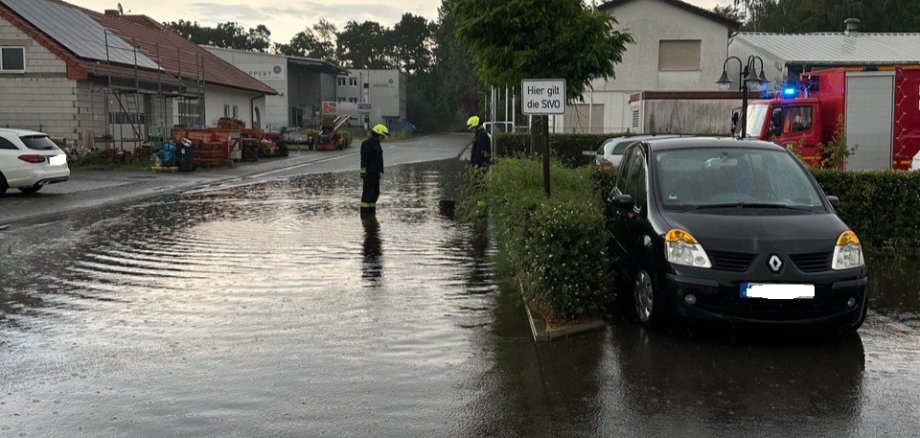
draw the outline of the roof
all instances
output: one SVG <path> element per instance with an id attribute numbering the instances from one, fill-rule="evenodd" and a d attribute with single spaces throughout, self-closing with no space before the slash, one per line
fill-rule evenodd
<path id="1" fill-rule="evenodd" d="M 11 135 L 19 137 L 28 136 L 47 136 L 47 134 L 40 132 L 28 130 L 16 129 L 4 128 L 0 128 L 0 134 L 4 134 Z"/>
<path id="2" fill-rule="evenodd" d="M 731 41 L 738 40 L 769 53 L 789 64 L 826 65 L 875 65 L 920 64 L 920 33 L 870 33 L 854 32 L 848 35 L 844 33 L 823 33 L 789 34 L 743 32 L 735 35 Z"/>
<path id="3" fill-rule="evenodd" d="M 258 52 L 204 45 L 202 46 L 210 52 L 219 52 L 236 53 L 246 55 L 258 55 L 266 57 L 270 57 L 280 59 L 285 59 L 291 64 L 312 68 L 322 73 L 340 75 L 346 75 L 348 71 L 329 61 L 323 59 L 293 56 Z"/>
<path id="4" fill-rule="evenodd" d="M 663 2 L 708 19 L 717 22 L 726 26 L 733 30 L 737 30 L 741 28 L 741 23 L 724 16 L 703 8 L 678 0 L 656 0 Z M 614 8 L 631 2 L 636 0 L 610 0 L 598 6 L 598 9 L 605 10 Z"/>
<path id="5" fill-rule="evenodd" d="M 66 3 L 60 0 L 0 0 L 0 14 L 62 59 L 68 64 L 68 78 L 84 79 L 88 76 L 113 76 L 122 80 L 137 80 L 175 86 L 181 81 L 196 80 L 200 74 L 206 83 L 258 93 L 277 94 L 275 90 L 165 27 L 149 17 L 141 15 L 107 15 Z M 113 39 L 108 42 L 111 50 L 112 41 L 120 41 L 128 47 L 115 51 L 128 52 L 129 56 L 123 56 L 116 61 L 106 62 L 104 40 L 102 44 L 103 55 L 99 55 L 98 41 L 86 42 L 91 34 L 93 39 L 98 32 L 81 33 L 68 27 L 80 25 L 91 30 L 96 24 L 109 31 Z M 137 47 L 138 62 L 135 70 L 134 47 Z"/>
<path id="6" fill-rule="evenodd" d="M 156 61 L 164 70 L 188 78 L 196 78 L 200 73 L 207 83 L 222 85 L 228 87 L 274 95 L 276 91 L 191 41 L 168 29 L 149 17 L 142 15 L 128 15 L 114 16 L 91 12 L 92 18 L 138 47 L 143 52 Z"/>
<path id="7" fill-rule="evenodd" d="M 757 140 L 741 140 L 730 137 L 681 137 L 679 138 L 668 138 L 644 140 L 643 143 L 648 144 L 651 149 L 655 151 L 681 149 L 706 148 L 750 148 L 767 149 L 784 150 L 782 147 L 774 143 Z"/>

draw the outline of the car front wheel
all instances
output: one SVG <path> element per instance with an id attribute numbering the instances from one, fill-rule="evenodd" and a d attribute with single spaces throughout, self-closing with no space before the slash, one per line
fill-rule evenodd
<path id="1" fill-rule="evenodd" d="M 640 270 L 635 278 L 633 298 L 636 315 L 640 322 L 648 327 L 652 327 L 656 325 L 660 322 L 661 318 L 659 309 L 660 305 L 657 298 L 657 294 L 652 276 L 646 270 Z"/>

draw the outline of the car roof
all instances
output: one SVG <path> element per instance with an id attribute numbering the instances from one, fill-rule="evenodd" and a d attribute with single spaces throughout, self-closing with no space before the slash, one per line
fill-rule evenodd
<path id="1" fill-rule="evenodd" d="M 48 136 L 47 134 L 40 132 L 28 130 L 2 128 L 1 128 L 0 129 L 0 134 L 16 136 L 16 137 L 29 136 Z"/>
<path id="2" fill-rule="evenodd" d="M 679 138 L 655 139 L 643 140 L 643 143 L 647 144 L 651 151 L 657 151 L 681 149 L 716 148 L 749 148 L 779 150 L 785 150 L 782 146 L 769 142 L 757 140 L 744 140 L 728 137 L 681 137 Z"/>

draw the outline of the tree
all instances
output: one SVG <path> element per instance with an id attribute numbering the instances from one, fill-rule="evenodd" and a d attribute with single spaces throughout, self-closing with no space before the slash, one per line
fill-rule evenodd
<path id="1" fill-rule="evenodd" d="M 337 34 L 336 56 L 342 64 L 350 68 L 359 69 L 386 69 L 393 68 L 393 49 L 391 33 L 389 29 L 376 22 L 370 21 L 359 23 L 355 21 L 349 21 L 343 30 Z"/>
<path id="2" fill-rule="evenodd" d="M 180 20 L 176 22 L 168 22 L 163 24 L 168 28 L 197 44 L 208 45 L 224 48 L 264 52 L 271 48 L 271 32 L 264 24 L 247 30 L 235 22 L 218 23 L 215 27 L 200 26 L 197 22 Z"/>
<path id="3" fill-rule="evenodd" d="M 391 33 L 391 40 L 394 45 L 393 49 L 397 66 L 403 71 L 411 75 L 421 71 L 427 71 L 431 66 L 432 25 L 423 17 L 407 13 L 402 16 L 401 21 L 396 24 Z"/>
<path id="4" fill-rule="evenodd" d="M 717 5 L 713 8 L 713 12 L 731 20 L 735 21 L 739 23 L 744 23 L 745 19 L 745 13 L 739 6 L 735 5 L 729 5 L 725 6 Z"/>
<path id="5" fill-rule="evenodd" d="M 469 45 L 479 78 L 487 84 L 500 87 L 520 84 L 524 78 L 558 78 L 567 80 L 567 100 L 580 99 L 592 79 L 614 77 L 614 64 L 621 62 L 627 44 L 633 41 L 631 36 L 614 28 L 616 21 L 613 16 L 588 6 L 580 0 L 506 0 L 498 3 L 493 0 L 453 0 L 451 6 L 458 22 L 457 35 Z M 544 182 L 546 191 L 549 196 L 548 124 L 545 116 L 539 118 L 539 133 L 534 132 L 532 139 L 535 148 L 542 144 L 544 153 Z"/>
<path id="6" fill-rule="evenodd" d="M 805 32 L 839 32 L 844 30 L 844 21 L 848 18 L 857 18 L 861 20 L 860 31 L 867 32 L 916 32 L 920 27 L 920 2 L 913 0 L 735 0 L 734 4 L 744 11 L 748 18 L 745 28 L 754 31 L 796 33 Z"/>

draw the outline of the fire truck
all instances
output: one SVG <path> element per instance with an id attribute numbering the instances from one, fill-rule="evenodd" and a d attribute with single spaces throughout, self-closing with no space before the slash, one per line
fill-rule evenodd
<path id="1" fill-rule="evenodd" d="M 755 101 L 748 106 L 746 127 L 748 135 L 792 148 L 810 165 L 823 165 L 825 156 L 823 145 L 841 141 L 842 134 L 853 153 L 847 160 L 846 167 L 852 169 L 902 169 L 920 168 L 920 66 L 837 68 L 803 73 L 798 84 L 789 84 L 771 100 Z"/>

